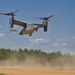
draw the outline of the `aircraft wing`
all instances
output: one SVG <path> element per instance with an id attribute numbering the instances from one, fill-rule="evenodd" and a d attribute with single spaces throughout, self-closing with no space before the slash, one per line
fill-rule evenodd
<path id="1" fill-rule="evenodd" d="M 14 20 L 14 24 L 20 26 L 27 27 L 27 23 Z"/>
<path id="2" fill-rule="evenodd" d="M 39 27 L 42 27 L 46 25 L 43 24 L 33 24 Z"/>

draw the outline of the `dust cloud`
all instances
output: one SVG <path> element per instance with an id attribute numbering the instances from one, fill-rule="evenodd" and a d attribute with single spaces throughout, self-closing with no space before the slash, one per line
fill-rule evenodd
<path id="1" fill-rule="evenodd" d="M 25 59 L 21 60 L 17 59 L 14 55 L 14 57 L 9 57 L 9 58 L 5 60 L 1 60 L 0 63 L 0 68 L 5 68 L 18 69 L 29 69 L 42 70 L 75 70 L 75 57 L 72 56 L 71 58 L 67 57 L 69 58 L 65 58 L 65 56 L 63 57 L 59 57 L 55 59 L 51 59 L 51 61 L 47 61 L 49 60 L 45 58 L 44 59 L 36 57 L 37 56 L 26 56 Z"/>

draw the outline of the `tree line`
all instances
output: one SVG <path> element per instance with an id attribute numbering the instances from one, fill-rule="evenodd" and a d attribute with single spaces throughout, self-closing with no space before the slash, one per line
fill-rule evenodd
<path id="1" fill-rule="evenodd" d="M 54 66 L 58 65 L 59 66 L 63 66 L 65 62 L 65 65 L 69 65 L 67 66 L 72 65 L 74 64 L 75 66 L 75 55 L 72 55 L 68 53 L 66 54 L 62 54 L 60 51 L 56 52 L 47 53 L 42 51 L 43 50 L 37 49 L 39 50 L 35 49 L 31 49 L 29 50 L 25 48 L 26 49 L 22 49 L 14 50 L 1 48 L 0 51 L 0 61 L 5 60 L 12 59 L 13 61 L 14 58 L 18 60 L 17 61 L 23 62 L 24 61 L 28 58 L 30 58 L 32 61 L 32 59 L 35 60 L 36 63 L 41 63 L 39 64 L 45 65 L 45 63 L 48 63 Z"/>

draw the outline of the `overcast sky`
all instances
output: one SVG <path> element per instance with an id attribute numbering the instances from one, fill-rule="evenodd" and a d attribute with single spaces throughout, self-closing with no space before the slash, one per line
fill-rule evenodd
<path id="1" fill-rule="evenodd" d="M 24 49 L 24 48 L 31 49 L 40 49 L 46 52 L 53 52 L 60 51 L 64 53 L 74 53 L 75 55 L 75 0 L 0 0 L 0 10 L 1 14 L 3 12 L 9 12 L 13 11 L 12 12 L 18 9 L 21 10 L 17 12 L 15 18 L 17 20 L 25 22 L 40 23 L 42 23 L 42 21 L 38 19 L 35 18 L 37 18 L 47 16 L 54 15 L 56 15 L 51 18 L 51 21 L 49 21 L 48 28 L 48 32 L 44 32 L 42 27 L 38 31 L 38 32 L 33 33 L 32 36 L 26 35 L 22 35 L 22 36 L 17 33 L 13 32 L 10 33 L 9 30 L 9 17 L 1 15 L 0 16 L 0 48 L 4 48 L 17 49 L 21 48 Z M 18 28 L 16 25 L 14 28 Z M 21 28 L 20 26 L 19 28 Z"/>

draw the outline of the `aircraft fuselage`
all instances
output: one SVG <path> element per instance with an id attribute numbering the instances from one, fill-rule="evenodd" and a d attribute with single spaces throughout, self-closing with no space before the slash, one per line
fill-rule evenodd
<path id="1" fill-rule="evenodd" d="M 34 25 L 34 24 L 27 24 L 27 28 L 21 30 L 19 34 L 21 35 L 28 34 L 32 34 L 35 30 L 36 32 L 38 28 L 39 27 Z"/>

